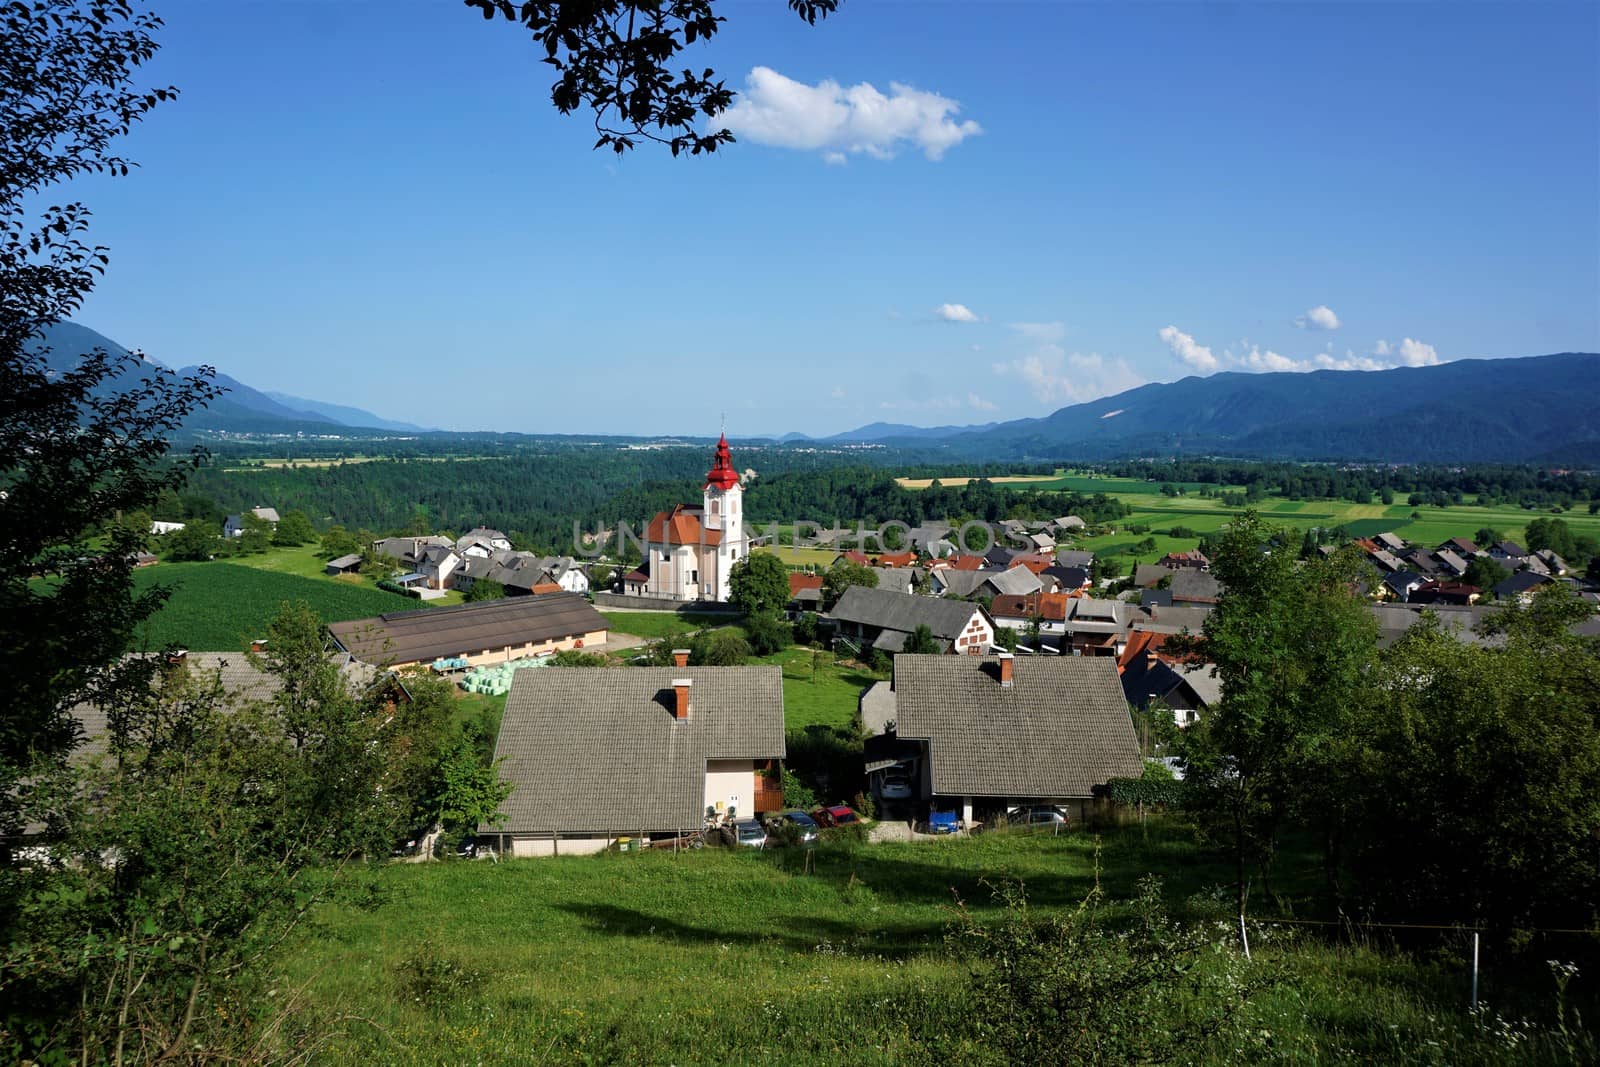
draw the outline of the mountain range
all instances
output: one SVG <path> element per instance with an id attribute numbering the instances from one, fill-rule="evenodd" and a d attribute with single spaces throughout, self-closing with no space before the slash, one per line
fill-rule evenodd
<path id="1" fill-rule="evenodd" d="M 1215 455 L 1248 458 L 1414 463 L 1537 463 L 1568 466 L 1600 463 L 1600 353 L 1564 353 L 1518 358 L 1463 360 L 1433 366 L 1384 370 L 1263 373 L 1227 372 L 1144 386 L 1035 418 L 970 426 L 920 427 L 879 422 L 819 439 L 794 432 L 775 439 L 781 443 L 867 443 L 915 450 L 931 460 L 1095 460 L 1137 455 Z M 229 391 L 186 422 L 186 429 L 245 433 L 434 432 L 353 407 L 255 389 L 221 373 L 216 380 Z M 51 366 L 67 367 L 96 345 L 117 356 L 125 349 L 82 325 L 64 321 L 42 335 Z"/>

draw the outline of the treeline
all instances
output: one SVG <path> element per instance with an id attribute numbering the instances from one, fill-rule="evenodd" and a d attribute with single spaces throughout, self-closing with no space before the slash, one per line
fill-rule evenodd
<path id="1" fill-rule="evenodd" d="M 1203 460 L 1133 460 L 1109 463 L 1103 468 L 1112 475 L 1174 485 L 1197 483 L 1220 491 L 1224 486 L 1242 492 L 1250 503 L 1272 493 L 1295 500 L 1332 499 L 1363 503 L 1374 502 L 1443 506 L 1465 503 L 1469 496 L 1482 506 L 1509 505 L 1531 508 L 1570 508 L 1600 501 L 1600 477 L 1587 472 L 1538 470 L 1527 466 L 1405 467 L 1361 467 L 1207 459 Z"/>
<path id="2" fill-rule="evenodd" d="M 515 454 L 489 459 L 398 459 L 331 465 L 226 470 L 214 465 L 194 473 L 184 494 L 165 495 L 152 516 L 158 519 L 215 521 L 257 505 L 304 511 L 320 531 L 331 526 L 386 532 L 460 531 L 481 524 L 503 530 L 521 547 L 548 552 L 570 552 L 575 521 L 587 531 L 625 521 L 638 528 L 654 514 L 679 502 L 699 502 L 710 457 L 702 447 L 650 450 L 588 449 L 543 455 Z M 931 519 L 996 521 L 1008 517 L 1047 519 L 1073 513 L 1094 524 L 1129 514 L 1124 503 L 1103 494 L 1000 488 L 987 481 L 918 491 L 905 489 L 881 468 L 845 463 L 845 457 L 786 449 L 753 450 L 735 454 L 735 465 L 759 472 L 746 488 L 745 516 L 755 524 L 802 520 L 845 525 L 899 521 L 914 526 Z"/>

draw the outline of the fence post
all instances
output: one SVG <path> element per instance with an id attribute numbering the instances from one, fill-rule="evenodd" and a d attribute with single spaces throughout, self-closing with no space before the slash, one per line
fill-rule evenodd
<path id="1" fill-rule="evenodd" d="M 1474 930 L 1472 937 L 1472 963 L 1471 986 L 1471 1010 L 1476 1013 L 1478 1006 L 1479 962 L 1480 933 Z"/>

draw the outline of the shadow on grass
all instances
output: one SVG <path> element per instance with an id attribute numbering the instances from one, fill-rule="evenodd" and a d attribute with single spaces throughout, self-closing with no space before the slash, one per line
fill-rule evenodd
<path id="1" fill-rule="evenodd" d="M 806 955 L 823 952 L 901 960 L 942 950 L 945 923 L 878 922 L 865 917 L 860 922 L 814 914 L 792 917 L 781 932 L 731 929 L 717 924 L 715 914 L 697 922 L 676 916 L 656 915 L 619 905 L 566 903 L 557 906 L 577 918 L 590 932 L 619 937 L 649 937 L 668 942 L 708 945 L 766 946 Z"/>

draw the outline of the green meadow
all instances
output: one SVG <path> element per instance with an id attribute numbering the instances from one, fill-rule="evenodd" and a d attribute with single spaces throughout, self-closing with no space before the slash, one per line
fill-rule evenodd
<path id="1" fill-rule="evenodd" d="M 1172 915 L 1210 930 L 1217 948 L 1204 967 L 1234 952 L 1226 866 L 1185 824 L 1152 819 L 1148 826 L 1051 836 L 1000 834 L 911 844 L 824 844 L 808 864 L 799 850 L 614 853 L 554 859 L 396 864 L 368 872 L 357 902 L 326 906 L 289 948 L 272 984 L 289 1032 L 316 1042 L 315 1062 L 335 1065 L 505 1063 L 855 1064 L 1004 1063 L 976 1025 L 996 1006 L 974 1002 L 967 982 L 973 963 L 956 959 L 946 941 L 957 902 L 966 902 L 981 922 L 998 917 L 993 887 L 1020 882 L 1036 915 L 1074 907 L 1098 879 L 1108 895 L 1101 915 L 1112 924 L 1136 921 L 1128 904 L 1138 878 L 1154 873 Z M 1364 938 L 1353 944 L 1257 925 L 1245 977 L 1269 984 L 1246 1003 L 1238 1032 L 1199 1041 L 1183 1057 L 1187 1063 L 1367 1064 L 1371 1063 L 1500 1064 L 1559 1061 L 1594 1049 L 1587 1034 L 1552 1042 L 1549 1033 L 1467 1013 L 1467 942 L 1456 932 L 1436 932 L 1406 953 Z M 1505 1016 L 1553 1016 L 1553 987 L 1491 952 L 1479 992 Z M 1315 893 L 1315 857 L 1308 855 L 1304 883 L 1280 887 L 1289 894 Z"/>

